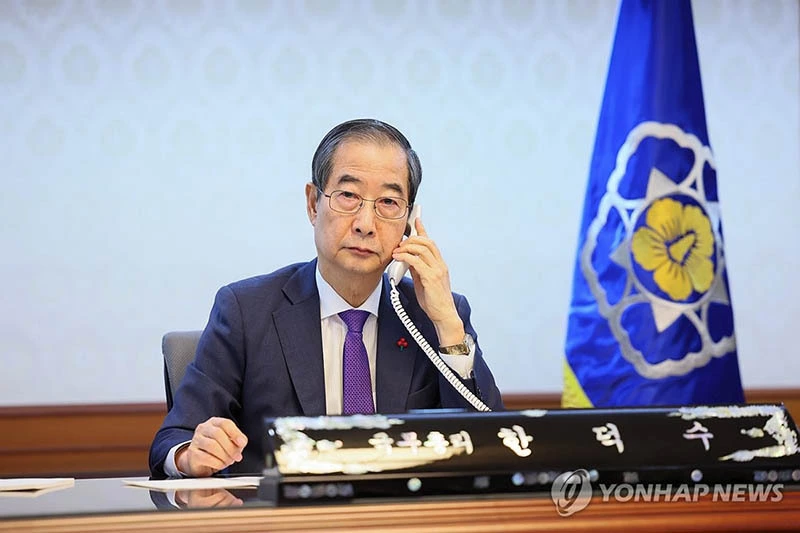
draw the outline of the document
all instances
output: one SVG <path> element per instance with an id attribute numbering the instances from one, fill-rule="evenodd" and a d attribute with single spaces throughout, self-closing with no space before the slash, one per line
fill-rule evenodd
<path id="1" fill-rule="evenodd" d="M 243 477 L 220 478 L 216 477 L 200 478 L 169 479 L 165 480 L 141 480 L 131 479 L 123 480 L 123 483 L 129 486 L 143 488 L 165 492 L 175 490 L 221 489 L 252 488 L 257 488 L 262 478 L 259 476 L 241 476 Z"/>
<path id="2" fill-rule="evenodd" d="M 0 497 L 33 497 L 50 492 L 67 488 L 73 487 L 75 482 L 74 478 L 14 478 L 12 479 L 0 479 Z"/>

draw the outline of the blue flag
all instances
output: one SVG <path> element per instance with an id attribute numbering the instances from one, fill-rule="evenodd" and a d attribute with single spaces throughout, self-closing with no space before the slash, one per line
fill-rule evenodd
<path id="1" fill-rule="evenodd" d="M 690 0 L 622 0 L 594 147 L 579 238 L 566 343 L 565 385 L 562 405 L 569 407 L 736 403 L 744 401 L 738 365 L 717 191 L 715 164 L 708 137 Z"/>

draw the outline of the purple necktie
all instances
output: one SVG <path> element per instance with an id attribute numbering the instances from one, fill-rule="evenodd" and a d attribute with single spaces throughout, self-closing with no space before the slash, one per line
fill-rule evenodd
<path id="1" fill-rule="evenodd" d="M 372 414 L 374 411 L 369 362 L 362 336 L 363 327 L 369 315 L 368 311 L 350 309 L 338 314 L 346 325 L 348 329 L 345 339 L 343 353 L 343 414 Z"/>

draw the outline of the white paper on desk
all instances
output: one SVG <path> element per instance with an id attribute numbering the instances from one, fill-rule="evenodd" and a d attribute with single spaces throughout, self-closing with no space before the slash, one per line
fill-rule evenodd
<path id="1" fill-rule="evenodd" d="M 13 479 L 0 479 L 0 496 L 37 496 L 45 493 L 63 489 L 73 487 L 75 482 L 74 478 L 15 478 Z"/>
<path id="2" fill-rule="evenodd" d="M 204 478 L 191 478 L 159 480 L 123 480 L 123 483 L 129 486 L 143 488 L 165 492 L 173 490 L 223 489 L 248 488 L 257 488 L 262 478 L 258 476 L 241 476 L 243 477 L 225 478 L 218 478 L 214 477 Z"/>

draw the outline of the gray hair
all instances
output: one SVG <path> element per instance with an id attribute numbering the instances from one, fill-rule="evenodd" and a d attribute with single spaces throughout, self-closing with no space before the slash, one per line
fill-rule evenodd
<path id="1" fill-rule="evenodd" d="M 339 124 L 327 133 L 320 143 L 312 159 L 312 181 L 315 186 L 324 191 L 332 169 L 335 152 L 339 145 L 350 139 L 380 143 L 392 143 L 397 145 L 405 151 L 407 162 L 409 194 L 409 204 L 413 206 L 422 177 L 422 171 L 419 158 L 404 135 L 394 127 L 384 122 L 374 119 L 356 119 Z"/>

